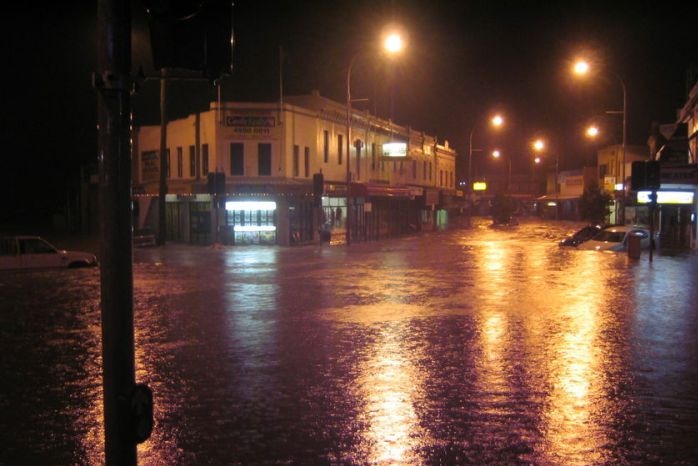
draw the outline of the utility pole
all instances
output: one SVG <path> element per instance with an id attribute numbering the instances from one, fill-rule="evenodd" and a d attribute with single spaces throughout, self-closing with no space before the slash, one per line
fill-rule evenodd
<path id="1" fill-rule="evenodd" d="M 167 70 L 162 67 L 160 75 L 160 114 L 161 118 L 160 127 L 160 142 L 159 157 L 160 161 L 159 184 L 158 213 L 158 226 L 157 245 L 160 246 L 164 245 L 166 241 L 166 211 L 167 179 L 168 164 L 169 164 L 167 148 L 167 110 L 166 106 L 167 100 Z"/>

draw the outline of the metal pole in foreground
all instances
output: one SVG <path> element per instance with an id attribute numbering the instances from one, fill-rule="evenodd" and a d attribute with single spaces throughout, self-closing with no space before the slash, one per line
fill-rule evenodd
<path id="1" fill-rule="evenodd" d="M 135 384 L 131 220 L 131 155 L 130 132 L 131 107 L 130 96 L 131 49 L 130 2 L 123 0 L 98 0 L 97 20 L 99 29 L 98 70 L 95 80 L 98 101 L 100 204 L 100 218 L 101 240 L 100 247 L 104 425 L 105 437 L 105 461 L 107 465 L 135 465 L 137 461 L 136 441 L 130 437 L 124 422 L 128 422 L 128 398 L 132 394 Z"/>

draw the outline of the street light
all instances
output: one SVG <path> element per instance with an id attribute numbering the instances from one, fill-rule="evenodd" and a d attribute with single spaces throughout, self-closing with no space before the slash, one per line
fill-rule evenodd
<path id="1" fill-rule="evenodd" d="M 613 75 L 619 82 L 622 88 L 623 102 L 623 106 L 621 111 L 606 111 L 610 114 L 622 114 L 622 133 L 621 156 L 622 161 L 621 166 L 621 181 L 623 196 L 622 208 L 620 212 L 621 221 L 625 224 L 625 179 L 626 155 L 627 133 L 627 92 L 625 83 L 620 75 L 611 71 L 609 73 Z M 573 65 L 572 72 L 578 76 L 584 76 L 588 74 L 591 69 L 589 62 L 583 59 L 578 59 Z"/>
<path id="2" fill-rule="evenodd" d="M 600 132 L 599 128 L 595 125 L 591 125 L 586 128 L 585 133 L 588 138 L 595 138 L 599 136 Z"/>
<path id="3" fill-rule="evenodd" d="M 468 165 L 467 182 L 467 187 L 471 189 L 472 181 L 472 157 L 474 149 L 473 148 L 473 136 L 475 131 L 476 125 L 473 125 L 469 137 Z M 504 120 L 503 116 L 499 114 L 496 114 L 490 118 L 490 125 L 495 128 L 498 128 L 504 125 Z"/>
<path id="4" fill-rule="evenodd" d="M 359 51 L 352 56 L 347 69 L 346 82 L 346 198 L 347 210 L 345 231 L 346 243 L 349 246 L 351 239 L 352 211 L 350 191 L 351 179 L 350 158 L 352 141 L 351 132 L 352 99 L 351 94 L 351 75 L 354 64 L 357 58 L 363 52 Z M 383 50 L 389 55 L 394 55 L 401 52 L 404 47 L 404 40 L 401 34 L 395 31 L 391 31 L 385 34 L 383 41 Z"/>
<path id="5" fill-rule="evenodd" d="M 507 163 L 508 163 L 508 167 L 506 183 L 506 192 L 508 193 L 510 192 L 511 176 L 511 159 L 510 157 L 506 157 Z M 496 159 L 498 159 L 502 157 L 502 153 L 498 150 L 494 150 L 491 155 Z"/>

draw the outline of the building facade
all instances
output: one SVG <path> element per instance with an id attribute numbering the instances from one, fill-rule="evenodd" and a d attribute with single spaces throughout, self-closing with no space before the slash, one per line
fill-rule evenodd
<path id="1" fill-rule="evenodd" d="M 348 234 L 352 241 L 365 241 L 438 227 L 454 204 L 456 152 L 445 143 L 439 144 L 435 137 L 356 110 L 347 118 L 347 107 L 314 93 L 310 95 L 286 97 L 282 103 L 213 102 L 208 110 L 167 123 L 167 164 L 166 229 L 168 239 L 199 244 L 222 242 L 230 244 L 267 244 L 290 245 L 322 240 L 341 242 Z M 134 131 L 133 174 L 135 225 L 156 227 L 160 172 L 160 126 L 143 126 Z M 347 131 L 351 139 L 347 146 Z"/>
<path id="2" fill-rule="evenodd" d="M 677 113 L 677 122 L 654 127 L 648 142 L 652 159 L 658 161 L 660 166 L 660 188 L 656 193 L 656 207 L 651 209 L 650 191 L 637 193 L 638 211 L 643 213 L 644 217 L 652 220 L 659 233 L 659 244 L 662 249 L 670 249 L 681 250 L 698 248 L 698 160 L 697 156 L 698 144 L 698 73 L 696 73 L 688 90 L 686 103 Z"/>

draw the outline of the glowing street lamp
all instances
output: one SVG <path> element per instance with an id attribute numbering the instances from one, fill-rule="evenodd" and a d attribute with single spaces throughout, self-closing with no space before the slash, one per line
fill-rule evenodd
<path id="1" fill-rule="evenodd" d="M 600 132 L 599 128 L 595 125 L 591 125 L 586 128 L 585 132 L 586 136 L 593 139 L 599 136 Z"/>
<path id="2" fill-rule="evenodd" d="M 620 84 L 622 89 L 623 105 L 622 110 L 618 111 L 606 111 L 610 114 L 622 114 L 622 133 L 621 156 L 622 160 L 621 165 L 621 182 L 624 200 L 625 194 L 625 176 L 626 156 L 627 134 L 627 92 L 625 83 L 621 77 L 621 76 L 611 71 L 610 74 L 614 75 Z M 591 65 L 587 60 L 579 59 L 575 61 L 572 67 L 573 74 L 577 76 L 586 76 L 591 70 Z M 625 201 L 623 200 L 623 205 L 620 213 L 621 221 L 625 223 Z"/>
<path id="3" fill-rule="evenodd" d="M 507 156 L 506 161 L 507 159 L 508 168 L 507 175 L 506 188 L 506 192 L 510 192 L 511 176 L 511 158 Z M 496 159 L 498 159 L 502 158 L 502 154 L 500 150 L 493 150 L 492 152 L 492 156 Z"/>
<path id="4" fill-rule="evenodd" d="M 467 182 L 467 186 L 470 187 L 472 182 L 472 157 L 474 149 L 473 148 L 473 137 L 475 130 L 476 125 L 474 125 L 470 132 L 469 139 L 468 164 Z M 504 117 L 500 114 L 494 114 L 490 119 L 490 125 L 495 128 L 501 128 L 504 124 Z"/>
<path id="5" fill-rule="evenodd" d="M 359 51 L 352 56 L 349 62 L 346 78 L 346 191 L 346 197 L 347 209 L 345 233 L 346 241 L 348 246 L 351 240 L 352 210 L 350 191 L 351 179 L 351 147 L 352 143 L 351 130 L 352 101 L 351 92 L 351 75 L 354 64 L 357 58 L 363 51 Z M 383 40 L 383 50 L 389 55 L 395 55 L 401 52 L 405 46 L 403 36 L 398 32 L 393 30 L 385 34 Z"/>

